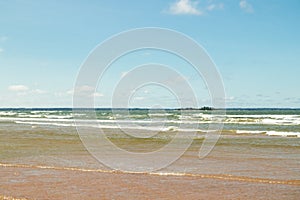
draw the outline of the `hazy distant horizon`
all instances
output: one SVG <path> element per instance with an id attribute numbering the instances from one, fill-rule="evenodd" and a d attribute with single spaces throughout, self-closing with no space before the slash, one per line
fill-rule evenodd
<path id="1" fill-rule="evenodd" d="M 300 107 L 296 108 L 298 107 L 228 107 L 224 108 L 213 108 L 211 109 L 220 110 L 222 109 L 227 110 L 238 110 L 236 109 L 245 110 L 299 110 L 300 108 Z M 200 110 L 202 109 L 203 111 L 202 107 L 195 108 L 183 107 L 184 108 L 176 107 L 172 108 L 168 107 L 164 108 L 156 108 L 138 107 L 120 108 L 100 107 L 96 107 L 94 108 L 76 108 L 77 109 L 89 109 L 91 110 L 96 109 L 94 110 L 101 109 L 105 110 L 110 109 L 117 109 L 115 110 L 122 109 L 127 110 L 127 109 L 154 110 L 165 110 L 163 109 L 169 110 L 184 109 L 188 110 L 189 109 Z M 75 109 L 71 107 L 0 107 L 0 110 L 19 109 L 24 109 L 41 110 L 46 109 L 50 110 L 61 109 L 66 109 L 70 110 Z"/>

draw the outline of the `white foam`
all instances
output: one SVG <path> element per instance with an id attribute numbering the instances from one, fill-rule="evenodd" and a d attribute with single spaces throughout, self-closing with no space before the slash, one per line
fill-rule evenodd
<path id="1" fill-rule="evenodd" d="M 12 116 L 18 114 L 16 112 L 8 111 L 0 111 L 0 116 Z"/>
<path id="2" fill-rule="evenodd" d="M 162 117 L 169 116 L 173 116 L 173 114 L 171 113 L 151 113 L 147 115 L 150 115 L 148 116 L 157 117 Z"/>
<path id="3" fill-rule="evenodd" d="M 79 120 L 79 123 L 75 124 L 73 120 L 67 119 L 57 119 L 25 118 L 0 118 L 0 121 L 7 120 L 13 121 L 20 124 L 29 124 L 35 127 L 38 125 L 60 126 L 65 127 L 70 126 L 68 127 L 81 126 L 98 128 L 117 129 L 131 129 L 140 130 L 161 131 L 165 132 L 170 131 L 177 131 L 192 132 L 196 131 L 207 132 L 207 130 L 202 130 L 194 128 L 182 128 L 175 126 L 170 126 L 166 127 L 162 125 L 163 126 L 155 126 L 156 123 L 151 123 L 151 121 L 146 121 L 150 123 L 146 126 L 142 126 L 137 124 L 134 124 L 137 121 L 133 121 L 134 123 L 130 124 L 125 124 L 129 121 L 116 120 L 113 121 L 109 120 Z M 300 132 L 285 132 L 275 131 L 253 130 L 236 130 L 236 134 L 260 134 L 264 133 L 269 136 L 295 137 L 300 137 Z M 144 123 L 145 121 L 139 121 Z"/>
<path id="4" fill-rule="evenodd" d="M 269 136 L 276 136 L 289 137 L 293 136 L 296 137 L 300 137 L 300 132 L 284 132 L 278 131 L 256 130 L 237 130 L 236 133 L 239 134 L 265 134 Z"/>
<path id="5" fill-rule="evenodd" d="M 286 125 L 284 126 L 293 125 L 300 125 L 300 115 L 274 115 L 271 119 L 270 117 L 266 118 L 261 117 L 266 117 L 271 115 L 247 115 L 247 117 L 251 116 L 255 116 L 257 118 L 240 118 L 235 116 L 245 116 L 243 115 L 231 115 L 232 117 L 228 118 L 228 115 L 223 122 L 225 124 L 249 124 L 249 125 L 253 124 L 260 125 L 258 124 L 275 125 Z M 0 117 L 0 121 L 6 120 L 13 121 L 17 120 L 28 121 L 43 121 L 47 120 L 52 121 L 66 122 L 72 120 L 73 116 L 72 114 L 64 115 L 39 115 L 41 114 L 34 115 L 22 113 L 23 114 L 19 113 L 19 117 L 13 118 L 15 117 L 10 117 L 17 113 L 11 112 L 0 112 L 0 113 L 6 117 Z M 189 116 L 181 116 L 179 120 L 173 119 L 164 119 L 160 120 L 160 123 L 185 124 L 200 124 L 219 123 L 215 118 L 217 116 L 209 115 L 205 116 L 204 118 L 196 119 L 192 118 Z M 96 122 L 103 123 L 110 123 L 108 122 L 118 123 L 151 124 L 155 122 L 154 120 L 148 119 L 139 120 L 135 119 L 117 119 L 114 117 L 109 117 L 108 119 L 98 120 Z M 76 121 L 80 121 L 78 118 Z M 89 120 L 87 119 L 81 119 L 84 120 Z M 95 120 L 90 119 L 94 122 Z"/>
<path id="6" fill-rule="evenodd" d="M 266 133 L 266 131 L 252 130 L 236 130 L 236 133 L 239 134 L 259 134 Z"/>
<path id="7" fill-rule="evenodd" d="M 115 129 L 126 129 L 139 130 L 160 131 L 165 132 L 174 131 L 193 132 L 197 131 L 201 131 L 202 130 L 194 129 L 182 128 L 174 126 L 170 126 L 166 127 L 162 125 L 163 126 L 143 126 L 132 124 L 133 125 L 123 124 L 110 123 L 106 124 L 99 124 L 98 121 L 93 120 L 95 121 L 88 120 L 82 121 L 84 123 L 79 123 L 75 124 L 72 120 L 67 122 L 61 120 L 59 121 L 48 121 L 44 120 L 44 121 L 40 120 L 40 121 L 35 120 L 35 121 L 24 120 L 20 119 L 20 120 L 13 121 L 18 124 L 29 124 L 33 126 L 36 125 L 56 126 L 69 127 L 81 126 L 82 127 L 100 128 Z"/>
<path id="8" fill-rule="evenodd" d="M 23 124 L 38 125 L 45 125 L 60 126 L 66 126 L 64 127 L 69 126 L 76 126 L 73 124 L 68 124 L 64 123 L 66 124 L 60 123 L 51 123 L 47 122 L 49 123 L 45 122 L 36 122 L 20 121 L 15 121 L 15 123 L 19 124 Z M 36 128 L 36 126 L 32 126 L 32 128 Z"/>
<path id="9" fill-rule="evenodd" d="M 46 115 L 43 117 L 50 119 L 70 119 L 74 117 L 71 115 Z"/>
<path id="10" fill-rule="evenodd" d="M 274 125 L 272 124 L 279 125 L 298 125 L 300 124 L 300 120 L 296 118 L 295 119 L 291 118 L 286 118 L 284 119 L 262 119 L 262 124 L 267 124 Z"/>
<path id="11" fill-rule="evenodd" d="M 60 111 L 54 111 L 56 110 L 52 111 L 48 110 L 50 111 L 43 110 L 39 110 L 41 111 L 31 111 L 32 114 L 43 113 L 50 114 L 48 113 L 53 113 L 62 112 Z"/>
<path id="12" fill-rule="evenodd" d="M 76 121 L 80 122 L 84 120 L 86 122 L 110 123 L 123 123 L 144 124 L 164 123 L 183 124 L 205 124 L 214 123 L 218 122 L 214 120 L 213 121 L 193 120 L 161 120 L 161 121 L 145 119 L 147 120 L 124 120 L 118 120 L 111 118 L 111 119 L 104 120 L 106 119 L 100 120 L 76 119 Z M 0 121 L 38 121 L 64 122 L 75 121 L 72 119 L 72 115 L 61 116 L 57 115 L 53 116 L 44 116 L 47 118 L 40 118 L 36 116 L 27 115 L 25 115 L 29 117 L 22 116 L 14 118 L 15 117 L 0 117 Z M 225 119 L 227 120 L 222 122 L 225 124 L 258 124 L 279 125 L 299 125 L 300 123 L 300 119 L 296 118 L 293 119 L 289 121 L 285 119 L 285 120 L 266 119 L 253 121 L 254 122 L 244 121 L 239 121 L 235 119 Z"/>
<path id="13" fill-rule="evenodd" d="M 225 119 L 224 123 L 230 124 L 257 124 L 276 125 L 299 125 L 300 123 L 300 116 L 298 115 L 226 115 L 226 119 Z"/>
<path id="14" fill-rule="evenodd" d="M 39 115 L 35 114 L 31 115 L 33 114 L 28 114 L 18 113 L 19 118 L 20 117 L 27 118 L 42 118 L 43 116 L 44 115 Z"/>
<path id="15" fill-rule="evenodd" d="M 11 117 L 0 117 L 0 121 L 50 121 L 54 122 L 58 121 L 61 122 L 65 122 L 74 121 L 71 119 L 54 119 L 38 118 L 31 118 L 15 117 L 17 118 Z"/>
<path id="16" fill-rule="evenodd" d="M 270 136 L 276 136 L 289 137 L 293 137 L 291 136 L 296 137 L 300 137 L 300 132 L 287 132 L 271 131 L 267 131 L 266 134 Z"/>
<path id="17" fill-rule="evenodd" d="M 172 126 L 168 126 L 170 127 L 163 128 L 160 130 L 165 131 L 178 131 L 178 127 Z"/>

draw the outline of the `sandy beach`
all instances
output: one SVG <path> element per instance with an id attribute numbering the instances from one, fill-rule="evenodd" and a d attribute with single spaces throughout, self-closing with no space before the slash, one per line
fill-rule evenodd
<path id="1" fill-rule="evenodd" d="M 7 197 L 12 197 L 16 199 L 182 199 L 186 198 L 191 199 L 297 199 L 299 193 L 300 181 L 287 181 L 260 179 L 248 179 L 244 177 L 224 176 L 217 176 L 213 177 L 205 176 L 201 177 L 200 175 L 195 177 L 191 176 L 163 175 L 131 174 L 102 172 L 84 171 L 65 169 L 39 169 L 27 166 L 9 166 L 7 167 L 1 166 L 1 194 L 3 199 L 10 199 Z"/>
<path id="2" fill-rule="evenodd" d="M 0 198 L 5 199 L 185 199 L 297 199 L 300 194 L 300 159 L 299 138 L 277 137 L 243 134 L 235 135 L 224 133 L 211 153 L 204 159 L 200 160 L 197 155 L 203 140 L 195 140 L 191 147 L 184 154 L 181 158 L 171 165 L 161 170 L 148 173 L 131 172 L 127 173 L 110 169 L 102 164 L 90 155 L 81 142 L 74 128 L 43 126 L 33 128 L 29 125 L 11 124 L 6 127 L 3 122 L 0 133 L 1 137 L 0 190 Z M 137 140 L 130 143 L 128 139 L 114 138 L 120 146 L 128 146 L 130 151 L 134 149 L 145 151 L 154 145 L 137 144 Z M 117 133 L 112 129 L 106 129 L 107 132 Z"/>

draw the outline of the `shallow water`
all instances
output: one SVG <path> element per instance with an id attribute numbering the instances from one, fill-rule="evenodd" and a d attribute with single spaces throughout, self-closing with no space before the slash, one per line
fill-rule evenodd
<path id="1" fill-rule="evenodd" d="M 267 135 L 272 131 L 279 134 L 281 129 L 290 133 L 296 133 L 299 129 L 298 121 L 299 115 L 298 111 L 288 113 L 284 111 L 283 116 L 277 111 L 273 113 L 260 113 L 246 111 L 242 114 L 238 111 L 233 111 L 226 117 L 232 120 L 237 118 L 258 119 L 277 119 L 276 123 L 270 125 L 262 124 L 262 120 L 255 124 L 248 124 L 243 127 L 243 123 L 230 124 L 230 128 L 222 130 L 222 135 L 209 155 L 203 159 L 199 159 L 198 155 L 206 133 L 203 127 L 196 129 L 196 135 L 192 135 L 193 143 L 183 155 L 173 163 L 158 171 L 139 174 L 138 166 L 133 164 L 129 173 L 114 170 L 94 158 L 86 149 L 81 141 L 76 129 L 71 111 L 53 110 L 47 111 L 43 110 L 7 111 L 0 113 L 0 165 L 2 172 L 0 195 L 4 194 L 18 196 L 18 192 L 14 193 L 10 185 L 21 188 L 30 187 L 24 183 L 32 181 L 55 182 L 64 180 L 68 177 L 60 178 L 55 170 L 64 171 L 67 175 L 73 171 L 77 173 L 99 173 L 118 174 L 122 177 L 132 174 L 143 176 L 147 175 L 146 180 L 151 178 L 147 176 L 158 176 L 153 180 L 156 184 L 163 180 L 167 181 L 174 178 L 163 179 L 158 177 L 182 177 L 177 184 L 181 185 L 188 180 L 186 187 L 192 187 L 205 179 L 213 179 L 209 182 L 220 181 L 216 184 L 226 188 L 227 181 L 237 182 L 235 187 L 254 187 L 257 191 L 261 191 L 254 184 L 275 184 L 284 185 L 286 192 L 282 188 L 276 192 L 282 192 L 283 199 L 288 191 L 292 192 L 290 199 L 293 199 L 300 190 L 300 138 L 295 135 L 289 134 Z M 142 114 L 135 113 L 135 120 L 139 123 L 143 123 L 143 127 L 139 129 L 134 129 L 127 124 L 125 129 L 120 129 L 111 123 L 119 120 L 125 123 L 128 119 L 102 119 L 98 123 L 113 126 L 102 128 L 104 135 L 113 143 L 120 148 L 133 153 L 145 153 L 154 152 L 170 142 L 177 133 L 176 123 L 166 125 L 170 128 L 162 127 L 155 128 L 153 124 L 147 124 L 148 119 L 140 119 Z M 194 120 L 208 114 L 198 114 L 190 110 L 188 116 Z M 138 138 L 133 137 L 130 133 L 142 135 L 150 132 L 154 132 L 152 137 Z M 14 179 L 6 170 L 23 174 L 21 179 Z M 186 137 L 181 137 L 182 142 L 190 137 L 191 130 L 185 130 Z M 278 124 L 283 119 L 292 121 L 293 125 Z M 120 163 L 119 156 L 112 153 L 108 156 Z M 75 185 L 82 183 L 68 176 L 69 181 L 73 180 Z M 159 162 L 165 157 L 157 157 L 155 162 Z M 25 193 L 30 197 L 35 198 L 34 193 Z M 111 114 L 104 114 L 102 110 L 98 115 L 111 116 Z M 45 177 L 41 180 L 36 180 L 31 177 Z M 89 127 L 91 131 L 96 131 L 97 127 Z M 153 183 L 150 179 L 147 187 L 151 187 Z M 152 113 L 152 115 L 164 116 L 160 113 Z M 173 115 L 169 120 L 176 121 Z M 90 120 L 93 125 L 93 120 L 88 118 L 83 120 Z M 171 113 L 163 114 L 170 117 Z M 273 186 L 265 187 L 274 189 Z M 131 182 L 127 185 L 132 187 Z M 238 127 L 240 131 L 233 128 Z M 234 196 L 238 198 L 242 196 Z"/>

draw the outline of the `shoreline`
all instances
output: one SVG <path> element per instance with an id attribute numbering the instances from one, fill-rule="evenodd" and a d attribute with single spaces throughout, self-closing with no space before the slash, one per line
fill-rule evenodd
<path id="1" fill-rule="evenodd" d="M 291 185 L 300 186 L 300 180 L 285 180 L 265 178 L 257 178 L 251 177 L 239 176 L 228 174 L 195 174 L 187 173 L 173 172 L 175 173 L 169 172 L 136 172 L 132 171 L 132 172 L 128 171 L 128 172 L 124 171 L 112 170 L 94 169 L 90 168 L 66 167 L 52 166 L 18 164 L 4 163 L 0 163 L 0 167 L 5 168 L 16 168 L 33 169 L 44 170 L 42 169 L 49 170 L 64 170 L 68 171 L 89 172 L 105 173 L 112 174 L 129 174 L 149 176 L 163 176 L 186 177 L 194 177 L 208 179 L 215 179 L 229 181 L 252 182 L 256 183 L 273 184 Z"/>
<path id="2" fill-rule="evenodd" d="M 12 199 L 80 199 L 84 198 L 93 199 L 149 199 L 155 198 L 164 199 L 180 199 L 184 198 L 195 199 L 250 199 L 260 197 L 264 199 L 295 199 L 300 193 L 299 189 L 300 181 L 293 185 L 289 184 L 276 183 L 276 181 L 268 182 L 254 181 L 245 181 L 235 177 L 230 179 L 231 176 L 227 176 L 228 179 L 222 179 L 217 177 L 207 176 L 186 176 L 137 174 L 121 173 L 111 173 L 92 171 L 63 170 L 48 168 L 25 168 L 21 166 L 16 167 L 12 166 L 1 166 L 1 182 L 7 184 L 2 184 L 0 191 L 0 195 Z"/>
<path id="3" fill-rule="evenodd" d="M 103 128 L 103 132 L 114 145 L 106 147 L 105 155 L 121 166 L 126 163 L 120 155 L 112 151 L 116 146 L 130 153 L 150 153 L 159 150 L 169 143 L 178 131 L 174 126 L 180 122 L 186 120 L 187 128 L 194 127 L 189 122 L 197 122 L 200 130 L 195 135 L 187 131 L 181 136 L 177 146 L 152 160 L 145 160 L 141 162 L 162 162 L 172 154 L 173 150 L 179 149 L 186 139 L 193 139 L 192 143 L 177 160 L 158 171 L 147 173 L 140 173 L 138 165 L 127 163 L 131 172 L 127 173 L 110 169 L 90 154 L 83 144 L 75 127 L 71 123 L 72 113 L 59 110 L 51 112 L 30 111 L 2 112 L 0 131 L 1 140 L 0 167 L 0 198 L 13 199 L 22 198 L 35 199 L 200 199 L 296 199 L 300 194 L 300 148 L 299 138 L 291 135 L 299 132 L 300 112 L 294 112 L 284 111 L 283 115 L 272 111 L 268 113 L 244 112 L 235 111 L 228 115 L 227 122 L 211 152 L 203 159 L 198 158 L 207 132 L 201 132 L 213 121 L 210 115 L 190 112 L 182 116 L 175 113 L 158 113 L 137 112 L 133 113 L 132 120 L 147 129 L 127 129 Z M 140 137 L 156 131 L 151 131 L 154 126 L 148 125 L 149 117 L 157 119 L 170 118 L 166 128 L 149 138 Z M 115 122 L 111 112 L 98 112 L 102 126 L 108 126 L 110 121 Z M 127 114 L 119 115 L 124 123 L 128 126 Z M 33 124 L 38 120 L 49 120 L 50 124 Z M 87 126 L 88 133 L 93 133 L 99 129 Z M 29 124 L 20 123 L 18 117 L 22 117 L 23 122 L 28 120 Z M 10 121 L 5 121 L 5 114 L 12 117 Z M 56 123 L 63 120 L 67 122 L 61 124 Z M 277 134 L 287 134 L 286 138 Z M 265 130 L 274 135 L 269 136 Z M 103 146 L 99 146 L 100 153 Z"/>

